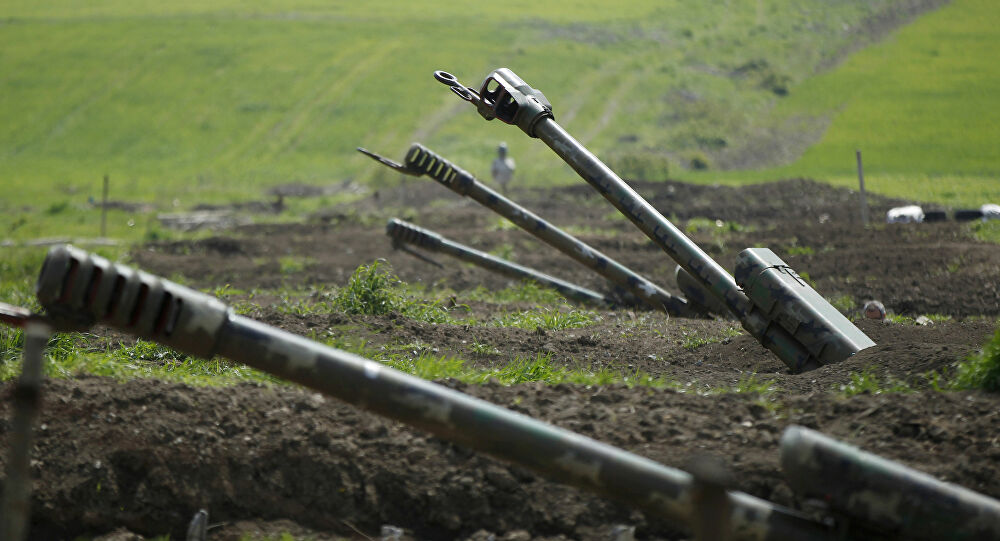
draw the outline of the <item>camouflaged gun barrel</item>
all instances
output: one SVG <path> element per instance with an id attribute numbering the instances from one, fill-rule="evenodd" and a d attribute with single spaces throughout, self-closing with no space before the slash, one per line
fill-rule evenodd
<path id="1" fill-rule="evenodd" d="M 832 511 L 860 536 L 877 535 L 893 539 L 936 540 L 975 540 L 1000 539 L 1000 502 L 962 487 L 936 480 L 931 476 L 833 439 L 807 428 L 792 426 L 785 430 L 780 443 L 782 467 L 788 484 L 800 495 L 815 498 L 829 506 Z"/>
<path id="2" fill-rule="evenodd" d="M 387 235 L 397 242 L 406 243 L 432 251 L 445 254 L 473 264 L 501 275 L 520 280 L 530 280 L 557 291 L 566 297 L 574 300 L 607 306 L 615 304 L 614 300 L 606 297 L 599 293 L 565 281 L 535 270 L 486 253 L 447 239 L 439 234 L 395 218 L 389 221 L 386 228 Z"/>
<path id="3" fill-rule="evenodd" d="M 562 230 L 480 182 L 472 175 L 419 143 L 414 143 L 406 154 L 403 166 L 394 168 L 408 174 L 429 176 L 457 194 L 468 197 L 487 207 L 545 243 L 560 251 L 605 278 L 621 293 L 629 294 L 657 310 L 663 310 L 673 315 L 695 317 L 703 314 L 690 307 L 684 299 L 673 295 L 601 252 Z M 389 160 L 375 158 L 391 167 Z M 374 158 L 370 152 L 362 151 Z"/>
<path id="4" fill-rule="evenodd" d="M 101 322 L 120 330 L 204 358 L 220 355 L 303 385 L 371 411 L 427 431 L 435 435 L 525 467 L 547 477 L 617 499 L 687 528 L 696 510 L 692 497 L 692 476 L 687 473 L 514 412 L 352 354 L 329 347 L 237 315 L 218 299 L 71 247 L 61 246 L 50 249 L 37 284 L 37 295 L 49 318 L 77 326 Z M 833 534 L 824 526 L 793 511 L 740 492 L 727 492 L 731 540 L 834 540 Z"/>
<path id="5" fill-rule="evenodd" d="M 453 75 L 436 71 L 435 77 L 452 88 L 460 97 L 474 103 L 481 115 L 488 120 L 497 118 L 506 123 L 516 125 L 531 137 L 539 138 L 671 257 L 679 265 L 716 297 L 740 320 L 743 327 L 763 345 L 774 353 L 794 372 L 809 370 L 830 362 L 836 362 L 875 344 L 767 249 L 748 249 L 739 256 L 746 266 L 740 274 L 751 282 L 743 285 L 755 293 L 750 297 L 727 272 L 594 155 L 555 122 L 551 106 L 542 93 L 532 88 L 507 68 L 494 71 L 486 77 L 478 93 L 460 84 Z M 759 261 L 772 265 L 762 270 L 754 265 Z"/>

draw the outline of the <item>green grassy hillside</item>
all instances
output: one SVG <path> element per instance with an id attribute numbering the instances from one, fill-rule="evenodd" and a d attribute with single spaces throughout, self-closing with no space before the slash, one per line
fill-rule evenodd
<path id="1" fill-rule="evenodd" d="M 712 173 L 700 175 L 701 179 L 760 180 L 791 176 L 808 176 L 856 187 L 855 149 L 862 150 L 868 188 L 893 195 L 961 205 L 976 205 L 1000 201 L 1000 112 L 997 99 L 1000 94 L 1000 64 L 996 61 L 1000 38 L 1000 4 L 987 0 L 958 0 L 902 29 L 888 39 L 853 56 L 836 69 L 806 81 L 775 109 L 775 117 L 829 117 L 831 122 L 822 139 L 793 164 L 777 168 L 734 174 Z"/>
<path id="2" fill-rule="evenodd" d="M 260 198 L 264 188 L 285 182 L 334 183 L 349 179 L 378 185 L 399 179 L 353 151 L 358 144 L 397 158 L 417 139 L 474 172 L 485 173 L 497 142 L 506 139 L 519 163 L 519 178 L 526 183 L 576 182 L 575 177 L 548 149 L 509 126 L 485 122 L 431 77 L 433 69 L 448 69 L 473 86 L 491 69 L 507 65 L 552 99 L 558 121 L 613 165 L 629 165 L 620 173 L 657 178 L 693 165 L 742 168 L 773 164 L 806 148 L 836 115 L 823 144 L 853 147 L 854 132 L 878 133 L 883 148 L 924 156 L 928 139 L 914 139 L 917 133 L 933 134 L 946 119 L 951 148 L 977 153 L 975 164 L 944 157 L 931 172 L 906 157 L 890 161 L 874 175 L 987 175 L 1000 167 L 995 153 L 980 152 L 993 133 L 962 129 L 958 116 L 913 114 L 915 124 L 887 127 L 871 114 L 889 114 L 881 99 L 919 113 L 938 87 L 922 89 L 927 100 L 907 105 L 909 82 L 893 96 L 859 91 L 854 84 L 813 81 L 811 77 L 908 17 L 917 0 L 818 0 L 703 3 L 646 0 L 613 7 L 595 0 L 542 4 L 523 1 L 455 7 L 453 3 L 392 1 L 327 4 L 308 0 L 243 2 L 59 1 L 9 1 L 0 11 L 0 203 L 0 238 L 93 230 L 93 213 L 85 207 L 88 196 L 99 197 L 101 176 L 112 176 L 112 198 L 153 203 L 160 211 L 207 202 Z M 909 42 L 898 36 L 870 54 L 900 46 L 926 56 L 931 43 L 948 70 L 954 51 L 974 45 L 977 56 L 995 42 L 986 21 L 996 9 L 979 0 L 962 0 L 918 22 L 924 33 Z M 807 154 L 801 171 L 816 177 L 844 175 L 836 149 Z M 974 112 L 985 97 L 940 88 L 944 100 Z M 978 57 L 954 68 L 977 82 L 990 67 Z M 111 232 L 129 236 L 128 214 L 114 214 Z M 858 64 L 856 79 L 885 68 Z M 850 114 L 869 121 L 844 124 L 840 117 Z M 834 77 L 855 65 L 857 56 L 827 77 Z M 861 143 L 875 158 L 879 146 Z M 790 140 L 785 153 L 772 151 Z"/>

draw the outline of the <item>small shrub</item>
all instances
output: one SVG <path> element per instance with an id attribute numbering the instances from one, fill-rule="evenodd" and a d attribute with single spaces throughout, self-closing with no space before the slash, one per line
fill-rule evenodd
<path id="1" fill-rule="evenodd" d="M 861 373 L 853 372 L 850 375 L 850 382 L 839 387 L 840 392 L 848 397 L 864 393 L 875 395 L 886 393 L 903 393 L 912 391 L 909 385 L 901 381 L 897 381 L 881 382 L 870 367 L 865 369 Z"/>
<path id="2" fill-rule="evenodd" d="M 355 314 L 379 315 L 388 313 L 399 308 L 402 303 L 401 295 L 393 288 L 401 283 L 399 279 L 380 266 L 380 261 L 376 260 L 372 264 L 359 266 L 352 274 L 347 286 L 339 291 L 333 302 L 346 313 Z"/>
<path id="3" fill-rule="evenodd" d="M 828 300 L 831 305 L 842 313 L 849 313 L 857 307 L 855 300 L 848 293 Z M 804 278 L 808 282 L 815 287 L 808 279 Z"/>
<path id="4" fill-rule="evenodd" d="M 990 392 L 1000 392 L 1000 328 L 998 328 L 992 339 L 987 343 L 979 354 L 973 355 L 956 366 L 956 372 L 951 387 L 958 390 L 982 390 Z"/>

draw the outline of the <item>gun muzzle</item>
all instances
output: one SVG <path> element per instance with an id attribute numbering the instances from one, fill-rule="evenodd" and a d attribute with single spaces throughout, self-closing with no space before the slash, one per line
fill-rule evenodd
<path id="1" fill-rule="evenodd" d="M 1000 539 L 1000 502 L 962 487 L 939 481 L 930 476 L 802 427 L 792 426 L 786 429 L 780 443 L 781 463 L 788 483 L 797 493 L 823 501 L 852 527 L 873 532 L 894 539 L 935 540 L 975 540 Z"/>

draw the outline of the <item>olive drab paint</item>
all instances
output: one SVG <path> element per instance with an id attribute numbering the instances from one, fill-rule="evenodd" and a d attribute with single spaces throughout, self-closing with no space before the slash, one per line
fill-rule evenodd
<path id="1" fill-rule="evenodd" d="M 219 355 L 319 391 L 346 402 L 532 470 L 548 478 L 611 497 L 688 529 L 694 519 L 693 479 L 690 474 L 399 371 L 362 357 L 333 348 L 235 314 L 216 298 L 66 245 L 51 248 L 37 285 L 37 295 L 51 320 L 87 326 L 100 322 L 117 329 L 206 359 Z M 831 541 L 838 539 L 829 528 L 797 512 L 740 492 L 727 491 L 729 520 L 733 541 L 773 541 L 796 539 Z"/>
<path id="2" fill-rule="evenodd" d="M 833 317 L 834 308 L 803 281 L 799 287 L 792 287 L 768 274 L 757 285 L 757 294 L 750 298 L 733 277 L 556 122 L 550 104 L 539 91 L 532 88 L 508 69 L 502 68 L 489 73 L 478 92 L 464 86 L 452 75 L 445 72 L 435 72 L 435 78 L 448 85 L 463 99 L 475 104 L 480 115 L 487 120 L 495 118 L 518 127 L 531 137 L 540 139 L 625 216 L 668 254 L 688 274 L 716 297 L 738 319 L 746 330 L 787 365 L 792 372 L 804 372 L 832 362 L 838 362 L 875 343 L 843 316 Z M 758 306 L 755 301 L 776 301 L 783 306 Z M 776 256 L 767 259 L 784 270 L 786 266 Z M 778 321 L 791 315 L 799 319 L 794 326 L 791 321 Z"/>
<path id="3" fill-rule="evenodd" d="M 450 240 L 434 232 L 399 219 L 393 218 L 387 223 L 386 232 L 394 244 L 401 243 L 410 244 L 427 250 L 445 254 L 504 276 L 520 280 L 530 280 L 557 291 L 567 298 L 582 302 L 600 305 L 606 307 L 616 305 L 615 300 L 596 292 L 554 277 L 538 271 L 506 260 Z"/>
<path id="4" fill-rule="evenodd" d="M 452 163 L 419 143 L 414 143 L 408 151 L 402 165 L 364 149 L 357 149 L 379 162 L 404 174 L 420 176 L 426 175 L 458 194 L 472 199 L 507 219 L 527 232 L 605 278 L 612 286 L 620 304 L 644 303 L 654 309 L 664 311 L 672 315 L 688 317 L 703 317 L 703 311 L 691 306 L 682 298 L 673 295 L 601 252 L 562 230 L 480 182 L 470 173 Z"/>

